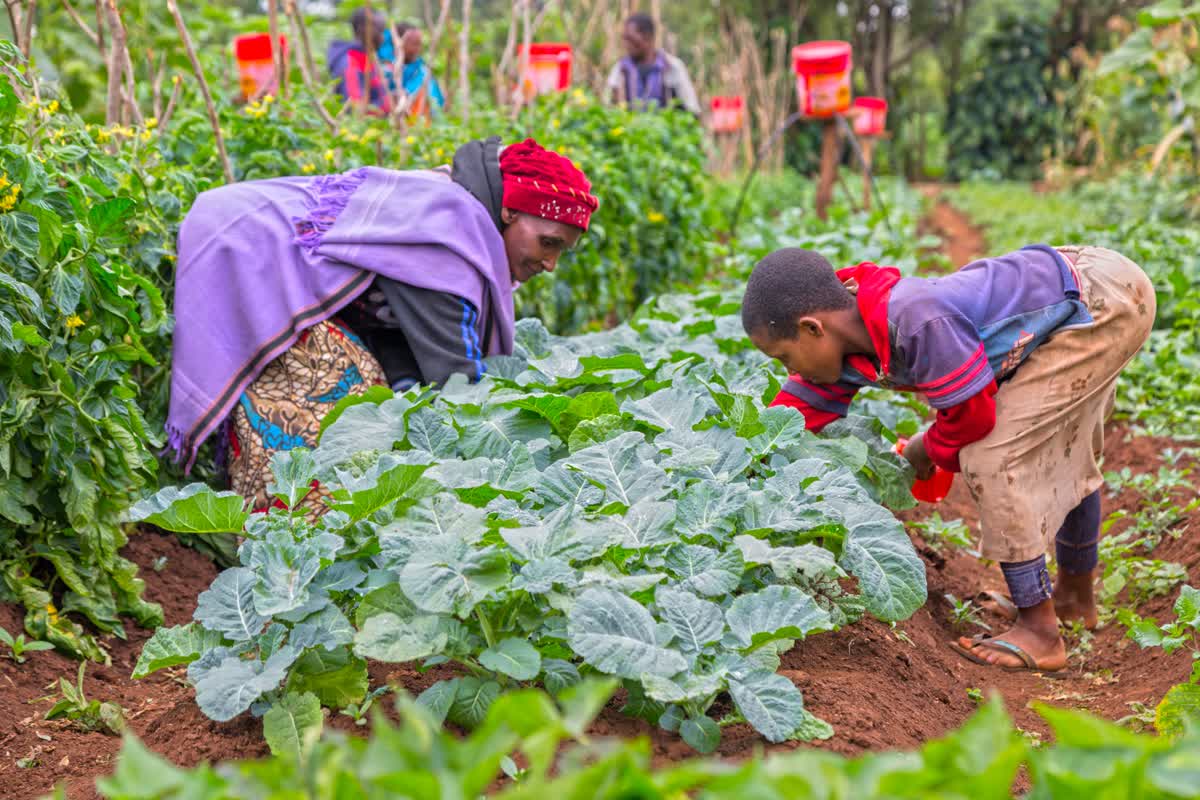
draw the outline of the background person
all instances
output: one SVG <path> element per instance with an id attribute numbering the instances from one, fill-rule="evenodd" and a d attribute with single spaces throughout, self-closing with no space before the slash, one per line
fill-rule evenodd
<path id="1" fill-rule="evenodd" d="M 701 113 L 700 103 L 684 63 L 678 58 L 658 48 L 656 44 L 657 29 L 653 18 L 646 14 L 638 13 L 630 16 L 625 22 L 622 39 L 627 55 L 612 68 L 606 83 L 606 92 L 613 103 L 623 103 L 635 108 L 655 108 L 680 107 L 697 116 Z"/>
<path id="2" fill-rule="evenodd" d="M 354 41 L 335 41 L 330 44 L 327 55 L 328 65 L 331 76 L 337 80 L 336 89 L 342 97 L 359 109 L 373 115 L 385 115 L 392 110 L 392 100 L 385 74 L 381 68 L 376 53 L 384 43 L 387 26 L 386 18 L 381 11 L 360 7 L 353 12 L 350 19 Z"/>

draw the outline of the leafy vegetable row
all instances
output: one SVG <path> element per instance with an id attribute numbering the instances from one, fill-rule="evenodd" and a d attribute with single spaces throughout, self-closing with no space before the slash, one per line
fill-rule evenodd
<path id="1" fill-rule="evenodd" d="M 557 339 L 532 319 L 519 323 L 517 355 L 491 361 L 490 378 L 475 386 L 453 380 L 441 391 L 350 398 L 328 421 L 316 451 L 293 450 L 275 457 L 273 492 L 287 508 L 247 516 L 241 498 L 200 485 L 163 491 L 135 507 L 133 518 L 186 533 L 241 532 L 240 565 L 223 572 L 200 598 L 193 624 L 159 630 L 145 647 L 135 675 L 186 662 L 202 711 L 224 721 L 250 708 L 261 714 L 307 692 L 330 708 L 360 704 L 369 692 L 366 659 L 430 667 L 451 663 L 457 676 L 436 684 L 417 700 L 441 717 L 473 728 L 504 688 L 536 681 L 558 694 L 590 671 L 620 677 L 628 691 L 626 711 L 678 732 L 698 751 L 714 750 L 723 724 L 746 720 L 771 741 L 829 735 L 831 729 L 805 709 L 799 690 L 775 670 L 796 641 L 855 622 L 866 610 L 882 620 L 903 620 L 926 600 L 925 573 L 902 526 L 883 505 L 911 506 L 909 468 L 891 452 L 883 423 L 855 417 L 816 437 L 793 409 L 763 407 L 779 386 L 764 358 L 747 346 L 730 295 L 662 297 L 630 324 L 603 334 Z M 333 493 L 332 509 L 315 520 L 300 505 L 315 479 Z M 734 710 L 717 720 L 709 713 L 724 694 Z"/>

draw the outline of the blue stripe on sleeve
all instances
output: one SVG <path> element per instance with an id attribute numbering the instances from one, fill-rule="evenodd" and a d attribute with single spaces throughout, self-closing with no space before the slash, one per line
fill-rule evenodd
<path id="1" fill-rule="evenodd" d="M 460 327 L 466 353 L 466 357 L 474 363 L 476 369 L 475 380 L 480 380 L 485 370 L 481 357 L 475 325 L 476 313 L 474 308 L 466 300 L 462 300 L 463 310 L 463 316 Z"/>

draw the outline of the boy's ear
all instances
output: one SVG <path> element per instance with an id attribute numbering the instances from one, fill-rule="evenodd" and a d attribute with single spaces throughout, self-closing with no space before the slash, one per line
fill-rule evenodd
<path id="1" fill-rule="evenodd" d="M 824 324 L 819 318 L 812 316 L 803 316 L 797 322 L 798 334 L 807 334 L 814 337 L 821 337 L 825 335 Z"/>

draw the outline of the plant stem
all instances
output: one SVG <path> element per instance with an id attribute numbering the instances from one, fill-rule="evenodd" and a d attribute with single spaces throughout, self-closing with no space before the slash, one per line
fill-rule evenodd
<path id="1" fill-rule="evenodd" d="M 494 647 L 496 642 L 491 625 L 481 610 L 477 607 L 475 610 L 476 617 L 480 624 L 483 635 L 489 647 Z"/>
<path id="2" fill-rule="evenodd" d="M 176 0 L 167 0 L 168 10 L 172 15 L 197 79 L 215 137 L 218 151 L 227 183 L 236 182 L 220 128 L 219 120 L 203 70 L 198 59 L 185 23 L 179 11 Z"/>

